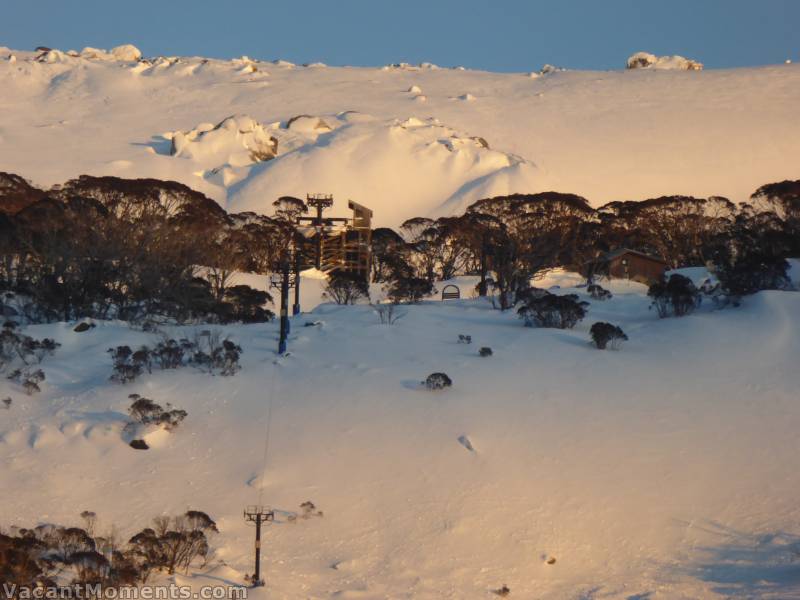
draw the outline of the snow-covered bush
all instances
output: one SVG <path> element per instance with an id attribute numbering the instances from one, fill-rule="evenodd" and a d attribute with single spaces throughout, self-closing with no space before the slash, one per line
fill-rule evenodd
<path id="1" fill-rule="evenodd" d="M 700 303 L 700 293 L 689 278 L 676 273 L 671 275 L 668 280 L 662 280 L 651 285 L 648 290 L 648 296 L 652 298 L 652 304 L 656 309 L 660 318 L 671 316 L 681 317 L 690 314 Z"/>
<path id="2" fill-rule="evenodd" d="M 545 291 L 532 289 L 521 295 L 522 306 L 518 310 L 518 314 L 524 321 L 526 326 L 531 326 L 565 329 L 573 327 L 586 316 L 586 309 L 588 302 L 580 301 L 576 294 L 556 295 Z"/>
<path id="3" fill-rule="evenodd" d="M 445 373 L 438 372 L 430 374 L 423 383 L 428 390 L 440 390 L 452 386 L 452 380 Z"/>
<path id="4" fill-rule="evenodd" d="M 354 304 L 359 300 L 363 298 L 369 298 L 369 288 L 368 283 L 365 277 L 356 273 L 342 272 L 334 272 L 328 276 L 327 284 L 323 293 L 325 297 L 333 300 L 336 304 L 343 305 Z"/>
<path id="5" fill-rule="evenodd" d="M 610 343 L 612 349 L 616 350 L 621 346 L 622 342 L 628 340 L 627 336 L 620 327 L 606 322 L 595 322 L 590 329 L 590 335 L 595 346 L 599 349 L 606 349 Z"/>
<path id="6" fill-rule="evenodd" d="M 610 299 L 613 297 L 612 293 L 601 286 L 597 284 L 590 284 L 586 288 L 592 299 L 602 301 Z"/>

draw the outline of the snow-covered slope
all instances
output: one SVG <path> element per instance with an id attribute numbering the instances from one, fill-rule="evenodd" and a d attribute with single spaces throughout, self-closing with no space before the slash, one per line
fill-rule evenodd
<path id="1" fill-rule="evenodd" d="M 204 192 L 233 209 L 259 209 L 269 212 L 276 195 L 334 191 L 342 211 L 349 197 L 373 208 L 378 225 L 397 225 L 403 218 L 454 212 L 481 195 L 552 189 L 584 195 L 595 205 L 618 199 L 638 199 L 666 194 L 723 195 L 742 201 L 763 183 L 798 177 L 796 156 L 800 156 L 800 66 L 794 65 L 711 71 L 644 69 L 597 72 L 547 70 L 545 75 L 503 74 L 433 67 L 340 68 L 261 62 L 244 57 L 229 61 L 184 57 L 134 61 L 131 49 L 111 54 L 88 50 L 77 56 L 55 51 L 43 54 L 0 49 L 0 169 L 24 175 L 40 185 L 52 185 L 82 173 L 175 179 Z M 216 163 L 171 155 L 171 133 L 219 123 L 231 115 L 245 115 L 279 135 L 277 160 L 243 165 L 227 139 Z M 448 149 L 444 143 L 450 134 L 464 140 L 483 138 L 490 150 L 462 143 Z M 287 121 L 302 114 L 312 118 L 288 130 Z M 316 130 L 309 122 L 321 117 L 333 130 Z M 424 123 L 412 129 L 402 123 Z"/>
<path id="2" fill-rule="evenodd" d="M 500 313 L 479 299 L 403 307 L 407 314 L 394 326 L 381 325 L 370 307 L 324 305 L 294 320 L 289 356 L 274 363 L 276 324 L 224 327 L 244 349 L 242 371 L 232 378 L 214 377 L 188 369 L 153 373 L 125 386 L 110 383 L 110 345 L 152 343 L 158 338 L 111 322 L 79 334 L 66 324 L 30 326 L 26 334 L 54 337 L 64 345 L 43 365 L 48 377 L 41 394 L 29 398 L 0 378 L 0 397 L 13 396 L 12 408 L 0 411 L 0 513 L 3 525 L 79 524 L 79 511 L 96 510 L 100 532 L 116 523 L 123 537 L 143 527 L 153 515 L 196 509 L 208 511 L 221 527 L 209 566 L 174 578 L 187 584 L 238 583 L 251 568 L 252 531 L 241 518 L 242 506 L 262 500 L 279 510 L 277 522 L 265 532 L 264 554 L 267 588 L 251 591 L 251 599 L 355 598 L 480 599 L 507 583 L 512 598 L 563 599 L 795 598 L 800 594 L 796 557 L 800 547 L 800 473 L 797 469 L 800 293 L 765 291 L 747 299 L 741 308 L 713 312 L 707 307 L 684 319 L 658 319 L 639 284 L 618 283 L 612 301 L 591 303 L 588 318 L 571 331 L 526 329 L 512 313 Z M 142 453 L 126 446 L 121 435 L 131 392 L 189 411 L 183 425 Z M 596 351 L 588 345 L 588 327 L 598 319 L 620 324 L 631 339 L 620 351 Z M 444 371 L 454 379 L 453 388 L 437 393 L 420 390 L 418 382 L 433 371 Z M 325 516 L 289 524 L 286 515 L 309 499 Z M 270 402 L 272 418 L 266 468 L 263 461 Z M 559 283 L 565 292 L 572 278 L 567 274 L 537 284 Z M 494 356 L 479 358 L 478 346 L 491 346 Z M 458 333 L 472 335 L 472 345 L 457 344 Z M 193 328 L 175 328 L 170 335 L 188 335 Z"/>

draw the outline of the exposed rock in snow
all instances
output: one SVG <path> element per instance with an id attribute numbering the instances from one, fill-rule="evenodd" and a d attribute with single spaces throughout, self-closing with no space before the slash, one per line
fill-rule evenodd
<path id="1" fill-rule="evenodd" d="M 109 60 L 113 58 L 108 52 L 102 49 L 95 48 L 91 47 L 86 47 L 80 52 L 80 56 L 85 59 L 92 60 Z"/>
<path id="2" fill-rule="evenodd" d="M 288 120 L 286 124 L 286 129 L 307 133 L 323 133 L 329 131 L 333 128 L 324 120 L 322 118 L 308 115 L 297 115 Z"/>
<path id="3" fill-rule="evenodd" d="M 189 131 L 178 131 L 165 135 L 171 142 L 170 154 L 191 159 L 204 166 L 216 168 L 226 165 L 240 167 L 274 158 L 278 150 L 278 140 L 267 132 L 266 128 L 248 115 L 235 115 L 225 119 L 215 126 L 204 123 Z"/>
<path id="4" fill-rule="evenodd" d="M 658 56 L 645 52 L 637 52 L 628 58 L 626 65 L 626 69 L 637 69 L 646 68 L 663 69 L 686 70 L 703 70 L 703 64 L 699 62 L 677 55 L 671 56 Z"/>
<path id="5" fill-rule="evenodd" d="M 127 62 L 134 62 L 139 60 L 142 55 L 141 51 L 135 46 L 131 44 L 118 45 L 111 50 L 111 53 L 116 60 Z"/>
<path id="6" fill-rule="evenodd" d="M 473 101 L 475 100 L 475 96 L 470 93 L 466 93 L 458 97 L 459 100 L 466 101 Z"/>
<path id="7" fill-rule="evenodd" d="M 544 75 L 562 71 L 565 71 L 566 69 L 559 67 L 554 66 L 550 64 L 546 64 L 539 70 L 539 75 Z"/>
<path id="8" fill-rule="evenodd" d="M 36 61 L 42 63 L 46 63 L 50 64 L 66 62 L 70 59 L 66 54 L 61 51 L 53 49 L 51 49 L 43 52 L 36 57 Z"/>
<path id="9" fill-rule="evenodd" d="M 409 71 L 430 70 L 440 70 L 439 66 L 435 64 L 427 62 L 420 63 L 419 65 L 414 65 L 404 62 L 399 63 L 393 63 L 382 67 L 381 70 L 405 70 Z"/>

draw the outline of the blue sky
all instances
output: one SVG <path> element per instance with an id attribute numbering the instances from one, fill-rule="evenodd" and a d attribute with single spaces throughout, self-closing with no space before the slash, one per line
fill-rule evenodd
<path id="1" fill-rule="evenodd" d="M 104 48 L 124 43 L 135 43 L 146 55 L 198 55 L 223 58 L 245 55 L 262 59 L 282 58 L 298 63 L 320 61 L 333 65 L 381 65 L 392 62 L 423 62 L 500 71 L 528 71 L 549 63 L 570 68 L 599 69 L 621 68 L 627 56 L 640 49 L 659 54 L 679 54 L 705 62 L 707 68 L 760 65 L 800 59 L 800 0 L 432 0 L 424 1 L 356 0 L 249 0 L 157 0 L 118 1 L 114 0 L 3 0 L 0 15 L 0 44 L 23 50 L 43 45 L 67 50 L 92 46 Z"/>

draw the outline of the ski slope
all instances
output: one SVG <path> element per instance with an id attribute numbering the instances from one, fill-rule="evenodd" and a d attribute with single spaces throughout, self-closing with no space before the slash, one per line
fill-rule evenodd
<path id="1" fill-rule="evenodd" d="M 612 301 L 591 303 L 588 317 L 573 330 L 528 329 L 512 314 L 493 310 L 487 300 L 431 301 L 401 309 L 407 314 L 393 326 L 381 325 L 371 307 L 323 304 L 293 320 L 289 356 L 275 360 L 277 324 L 222 327 L 243 348 L 242 371 L 232 378 L 214 377 L 189 369 L 153 373 L 125 386 L 108 382 L 112 364 L 105 350 L 115 344 L 154 344 L 159 338 L 110 321 L 78 334 L 70 323 L 28 326 L 28 335 L 55 337 L 63 346 L 42 365 L 48 377 L 41 394 L 28 398 L 2 378 L 0 396 L 15 399 L 9 411 L 0 411 L 0 511 L 5 526 L 50 522 L 79 525 L 81 510 L 96 510 L 100 532 L 116 524 L 123 538 L 145 526 L 154 515 L 194 509 L 207 510 L 220 526 L 209 565 L 173 576 L 176 582 L 197 586 L 218 583 L 240 584 L 252 568 L 252 531 L 241 518 L 242 507 L 262 500 L 277 509 L 277 521 L 265 531 L 264 559 L 267 587 L 250 592 L 255 599 L 466 599 L 495 597 L 490 591 L 508 584 L 512 598 L 563 599 L 793 598 L 800 596 L 800 518 L 797 458 L 800 293 L 763 292 L 746 299 L 742 308 L 714 311 L 708 306 L 683 319 L 658 319 L 639 284 L 617 282 Z M 148 438 L 153 448 L 138 452 L 125 445 L 122 431 L 131 392 L 189 411 L 178 430 Z M 588 328 L 598 319 L 620 324 L 631 340 L 618 351 L 597 351 L 588 344 Z M 434 371 L 444 371 L 455 381 L 451 390 L 428 392 L 418 382 Z M 291 524 L 286 517 L 310 499 L 325 515 Z M 579 277 L 563 274 L 537 282 L 569 293 Z M 318 288 L 308 279 L 304 301 L 308 311 Z M 189 336 L 197 327 L 167 328 L 168 335 Z M 479 358 L 479 346 L 491 346 L 494 356 Z M 458 334 L 472 335 L 472 345 L 458 344 Z M 464 297 L 475 281 L 460 279 Z M 270 407 L 269 446 L 263 462 Z"/>
<path id="2" fill-rule="evenodd" d="M 0 169 L 21 174 L 39 185 L 49 186 L 81 174 L 176 179 L 212 197 L 231 210 L 272 211 L 271 202 L 285 194 L 303 197 L 308 192 L 334 193 L 341 213 L 350 198 L 373 208 L 377 225 L 396 226 L 406 218 L 458 213 L 479 197 L 517 192 L 560 191 L 581 194 L 596 206 L 612 200 L 649 198 L 667 194 L 722 195 L 741 202 L 763 183 L 797 178 L 800 149 L 800 66 L 791 64 L 738 69 L 694 71 L 654 68 L 650 69 L 503 74 L 423 65 L 362 68 L 255 61 L 246 57 L 227 61 L 188 57 L 159 57 L 138 63 L 130 47 L 111 55 L 94 49 L 77 57 L 54 51 L 36 60 L 40 53 L 0 49 Z M 257 124 L 260 134 L 278 140 L 277 157 L 265 162 L 250 162 L 244 152 L 253 134 L 231 131 L 200 151 L 170 155 L 175 133 L 206 132 L 232 115 Z M 302 114 L 311 117 L 287 129 L 289 120 Z"/>

